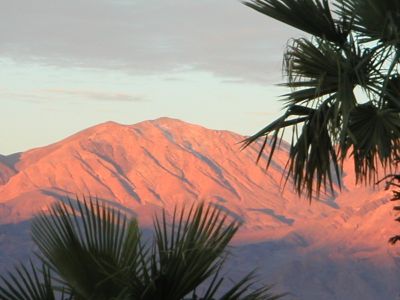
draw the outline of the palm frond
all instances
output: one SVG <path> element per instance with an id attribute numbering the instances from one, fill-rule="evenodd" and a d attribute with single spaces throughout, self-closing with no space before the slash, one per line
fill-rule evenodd
<path id="1" fill-rule="evenodd" d="M 268 16 L 308 33 L 330 41 L 340 45 L 344 43 L 349 32 L 350 23 L 345 18 L 341 21 L 333 19 L 328 0 L 250 0 L 244 2 L 244 4 Z"/>
<path id="2" fill-rule="evenodd" d="M 161 218 L 157 217 L 154 219 L 156 244 L 154 248 L 151 268 L 152 276 L 152 289 L 147 290 L 146 299 L 179 299 L 188 294 L 209 277 L 215 274 L 223 261 L 222 257 L 226 247 L 238 228 L 239 224 L 234 220 L 228 222 L 228 216 L 216 207 L 209 206 L 205 207 L 203 203 L 195 207 L 193 205 L 189 211 L 183 209 L 179 214 L 175 211 L 170 227 L 167 221 L 165 210 Z"/>
<path id="3" fill-rule="evenodd" d="M 341 162 L 336 153 L 336 150 L 331 137 L 330 128 L 334 114 L 334 109 L 326 103 L 326 104 L 320 107 L 313 112 L 303 126 L 297 140 L 292 143 L 289 154 L 288 171 L 287 177 L 292 176 L 296 190 L 300 194 L 304 193 L 311 199 L 314 191 L 318 194 L 322 187 L 327 188 L 328 186 L 333 193 L 334 190 L 333 183 L 336 182 L 340 188 L 341 182 Z"/>
<path id="4" fill-rule="evenodd" d="M 385 168 L 389 168 L 399 155 L 400 139 L 400 120 L 398 110 L 388 109 L 380 109 L 370 102 L 357 106 L 350 115 L 349 128 L 350 134 L 348 147 L 352 147 L 352 153 L 354 160 L 355 169 L 358 181 L 365 179 L 369 182 L 375 182 L 379 165 L 381 165 Z"/>
<path id="5" fill-rule="evenodd" d="M 284 61 L 285 72 L 288 77 L 288 83 L 284 85 L 297 89 L 291 93 L 286 95 L 289 102 L 295 104 L 300 104 L 307 101 L 317 99 L 323 96 L 337 91 L 339 82 L 339 71 L 338 67 L 341 60 L 340 53 L 328 43 L 321 42 L 318 46 L 312 42 L 305 39 L 296 39 L 285 54 Z M 298 91 L 299 88 L 307 88 Z"/>
<path id="6" fill-rule="evenodd" d="M 272 294 L 271 292 L 272 286 L 266 286 L 255 288 L 254 273 L 250 273 L 243 278 L 227 291 L 223 294 L 220 300 L 234 300 L 238 299 L 245 300 L 276 300 L 282 298 L 288 294 Z"/>
<path id="7" fill-rule="evenodd" d="M 286 114 L 256 134 L 243 141 L 244 148 L 255 142 L 259 138 L 264 137 L 266 142 L 268 138 L 271 145 L 271 149 L 268 157 L 267 168 L 269 165 L 273 155 L 278 144 L 278 140 L 283 137 L 278 133 L 288 126 L 292 126 L 292 141 L 289 153 L 289 159 L 286 167 L 287 173 L 287 178 L 292 177 L 296 191 L 300 194 L 306 193 L 310 200 L 315 190 L 318 194 L 321 188 L 329 186 L 332 191 L 334 190 L 333 183 L 336 182 L 340 188 L 341 167 L 342 163 L 341 158 L 337 156 L 333 138 L 335 135 L 332 131 L 333 124 L 336 122 L 335 117 L 335 108 L 330 104 L 329 99 L 317 109 L 296 105 L 289 106 Z M 266 143 L 264 143 L 259 152 L 259 156 L 265 149 Z M 300 134 L 299 127 L 301 128 Z"/>
<path id="8" fill-rule="evenodd" d="M 384 101 L 383 107 L 388 108 L 400 111 L 400 75 L 398 74 L 394 74 L 396 75 L 391 76 L 388 81 L 387 87 L 383 92 L 383 98 L 385 102 Z"/>
<path id="9" fill-rule="evenodd" d="M 32 222 L 32 236 L 41 253 L 41 258 L 52 267 L 75 294 L 86 299 L 108 299 L 118 296 L 123 289 L 126 276 L 132 276 L 129 280 L 136 281 L 130 270 L 136 270 L 139 262 L 137 253 L 140 249 L 140 237 L 138 225 L 135 221 L 128 221 L 127 217 L 119 211 L 91 200 L 84 199 L 83 203 L 77 200 L 75 209 L 71 201 L 64 203 L 58 203 L 51 207 L 49 214 L 40 213 Z"/>
<path id="10" fill-rule="evenodd" d="M 179 213 L 175 210 L 171 223 L 167 219 L 165 209 L 161 216 L 154 219 L 155 237 L 152 249 L 143 247 L 140 241 L 141 237 L 137 222 L 129 219 L 125 214 L 90 198 L 74 203 L 70 201 L 57 203 L 50 207 L 48 214 L 40 213 L 32 222 L 32 236 L 40 251 L 40 257 L 44 264 L 41 277 L 31 263 L 32 272 L 23 266 L 16 269 L 16 275 L 10 272 L 8 278 L 0 275 L 4 285 L 0 285 L 0 298 L 7 300 L 103 299 L 180 300 L 191 293 L 196 300 L 195 289 L 202 284 L 206 285 L 205 281 L 211 278 L 203 298 L 211 300 L 221 290 L 223 278 L 218 277 L 226 256 L 226 247 L 240 226 L 239 222 L 231 218 L 219 208 L 213 205 L 195 204 L 188 210 L 182 209 Z M 253 275 L 249 275 L 235 285 L 223 299 L 253 299 L 274 299 L 269 287 L 253 288 Z M 56 281 L 59 286 L 53 286 L 51 281 Z"/>
<path id="11" fill-rule="evenodd" d="M 321 188 L 333 190 L 333 182 L 337 182 L 340 189 L 340 169 L 349 149 L 346 145 L 349 135 L 349 123 L 351 113 L 359 105 L 354 90 L 356 86 L 361 86 L 366 92 L 365 96 L 370 98 L 380 98 L 385 75 L 381 71 L 382 66 L 377 58 L 384 53 L 377 48 L 373 49 L 365 49 L 350 37 L 346 44 L 338 47 L 329 42 L 316 38 L 311 41 L 304 39 L 296 39 L 285 54 L 284 65 L 288 80 L 284 85 L 292 88 L 292 92 L 285 95 L 287 111 L 284 115 L 244 141 L 244 148 L 261 138 L 265 139 L 260 151 L 257 161 L 261 158 L 268 140 L 271 144 L 267 165 L 268 167 L 282 136 L 281 132 L 288 127 L 292 127 L 292 139 L 287 168 L 287 175 L 293 179 L 298 194 L 306 193 L 311 199 L 314 189 L 318 194 Z M 389 87 L 393 87 L 393 80 Z"/>
<path id="12" fill-rule="evenodd" d="M 350 43 L 344 48 L 338 48 L 327 42 L 320 40 L 311 41 L 304 39 L 297 39 L 289 46 L 287 51 L 284 56 L 284 68 L 285 72 L 288 77 L 288 83 L 282 84 L 295 90 L 285 95 L 290 104 L 312 103 L 324 96 L 336 93 L 340 94 L 344 92 L 348 94 L 358 85 L 364 88 L 369 88 L 370 84 L 375 83 L 373 80 L 377 74 L 374 58 L 375 52 L 362 50 L 359 46 L 354 43 Z"/>
<path id="13" fill-rule="evenodd" d="M 63 291 L 57 295 L 53 286 L 49 268 L 43 265 L 41 270 L 39 271 L 35 268 L 32 262 L 30 262 L 30 269 L 23 265 L 15 268 L 14 272 L 9 272 L 7 277 L 3 275 L 0 275 L 1 282 L 0 289 L 0 299 L 5 300 L 54 300 L 59 299 L 64 300 L 71 299 L 71 296 Z"/>
<path id="14" fill-rule="evenodd" d="M 400 3 L 396 0 L 341 0 L 339 5 L 337 5 L 339 14 L 343 16 L 353 16 L 354 22 L 353 26 L 355 31 L 362 35 L 361 41 L 366 42 L 376 41 L 377 40 L 385 46 L 392 45 L 399 47 L 400 45 Z"/>
<path id="15" fill-rule="evenodd" d="M 268 168 L 272 160 L 275 150 L 279 146 L 282 139 L 282 134 L 279 133 L 283 132 L 287 127 L 292 127 L 294 132 L 296 131 L 297 127 L 302 124 L 308 120 L 308 116 L 313 113 L 314 109 L 308 107 L 297 105 L 291 105 L 287 110 L 285 114 L 276 120 L 265 127 L 255 134 L 249 137 L 242 141 L 242 151 L 261 138 L 265 138 L 259 150 L 259 153 L 257 158 L 257 162 L 259 162 L 263 154 L 266 149 L 267 143 L 271 145 L 271 150 L 268 156 L 267 167 Z"/>

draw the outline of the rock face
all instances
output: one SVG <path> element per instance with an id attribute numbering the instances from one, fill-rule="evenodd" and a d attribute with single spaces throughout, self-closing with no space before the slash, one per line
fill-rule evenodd
<path id="1" fill-rule="evenodd" d="M 18 159 L 18 154 L 14 155 L 12 155 L 8 157 L 0 155 L 0 185 L 3 185 L 8 182 L 9 179 L 17 173 L 13 166 L 15 159 Z"/>
<path id="2" fill-rule="evenodd" d="M 176 205 L 181 206 L 200 200 L 211 202 L 243 221 L 243 226 L 235 241 L 236 247 L 229 267 L 232 278 L 257 267 L 266 281 L 277 284 L 278 289 L 291 292 L 289 299 L 395 299 L 400 292 L 400 288 L 397 283 L 400 278 L 396 248 L 388 245 L 387 239 L 398 230 L 394 218 L 388 192 L 354 185 L 354 175 L 350 168 L 346 168 L 343 191 L 335 196 L 327 196 L 310 204 L 307 200 L 298 198 L 288 183 L 283 192 L 281 181 L 287 157 L 287 148 L 284 144 L 277 153 L 270 168 L 265 171 L 265 161 L 256 166 L 257 146 L 241 151 L 239 143 L 244 137 L 231 132 L 212 130 L 173 119 L 162 118 L 129 126 L 109 122 L 87 129 L 55 144 L 10 156 L 0 156 L 0 240 L 0 272 L 17 259 L 25 260 L 32 246 L 29 240 L 29 221 L 36 212 L 43 210 L 51 203 L 65 198 L 91 194 L 120 208 L 134 213 L 144 227 L 149 226 L 154 212 L 164 207 L 171 212 Z"/>

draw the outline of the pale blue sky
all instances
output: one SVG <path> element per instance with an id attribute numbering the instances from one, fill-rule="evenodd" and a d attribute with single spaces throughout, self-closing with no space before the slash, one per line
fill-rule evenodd
<path id="1" fill-rule="evenodd" d="M 278 96 L 287 91 L 273 85 L 282 82 L 281 70 L 282 52 L 288 39 L 300 34 L 251 10 L 236 0 L 120 0 L 40 0 L 36 1 L 14 0 L 3 3 L 0 13 L 0 97 L 2 111 L 0 139 L 0 154 L 9 154 L 52 143 L 87 127 L 110 120 L 126 124 L 133 124 L 144 120 L 167 116 L 217 129 L 226 129 L 250 135 L 280 114 L 281 103 Z"/>

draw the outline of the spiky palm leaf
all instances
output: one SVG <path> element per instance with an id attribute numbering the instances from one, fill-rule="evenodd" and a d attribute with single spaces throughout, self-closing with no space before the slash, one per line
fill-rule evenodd
<path id="1" fill-rule="evenodd" d="M 257 288 L 254 288 L 254 275 L 255 274 L 251 273 L 247 275 L 236 284 L 223 294 L 220 300 L 275 300 L 280 299 L 287 294 L 283 294 L 275 295 L 271 293 L 271 286 L 265 286 Z M 204 298 L 204 300 L 211 300 L 215 298 Z"/>
<path id="2" fill-rule="evenodd" d="M 209 278 L 213 278 L 206 291 L 200 298 L 206 300 L 214 299 L 221 289 L 224 279 L 218 276 L 225 260 L 227 246 L 239 227 L 239 223 L 234 220 L 229 220 L 228 216 L 215 206 L 201 204 L 192 206 L 189 210 L 182 209 L 179 213 L 176 209 L 170 222 L 164 210 L 162 216 L 154 218 L 155 242 L 151 256 L 149 270 L 146 276 L 147 280 L 146 284 L 148 288 L 144 292 L 141 299 L 179 300 L 192 293 Z M 270 287 L 253 288 L 253 276 L 247 276 L 228 290 L 221 299 L 231 300 L 235 299 L 274 300 L 284 295 L 270 295 Z"/>
<path id="3" fill-rule="evenodd" d="M 348 33 L 348 22 L 342 22 L 342 25 L 336 20 L 332 16 L 328 0 L 319 1 L 309 0 L 251 0 L 243 2 L 248 6 L 268 16 L 294 27 L 313 35 L 332 41 L 339 44 L 345 41 Z"/>
<path id="4" fill-rule="evenodd" d="M 252 273 L 245 277 L 226 291 L 221 290 L 224 278 L 219 275 L 226 256 L 226 248 L 240 224 L 228 216 L 215 206 L 193 205 L 189 211 L 182 209 L 179 213 L 176 209 L 171 221 L 167 218 L 165 210 L 161 217 L 154 218 L 155 238 L 151 247 L 145 248 L 141 240 L 141 235 L 137 222 L 128 218 L 125 214 L 96 200 L 90 198 L 75 202 L 58 203 L 52 206 L 47 214 L 41 212 L 34 220 L 32 226 L 32 236 L 40 251 L 40 257 L 45 265 L 43 284 L 34 269 L 32 277 L 24 267 L 21 271 L 17 270 L 17 276 L 10 274 L 10 280 L 2 279 L 6 287 L 0 287 L 0 299 L 11 300 L 19 299 L 34 300 L 46 300 L 53 299 L 53 291 L 56 287 L 52 286 L 49 272 L 51 268 L 55 280 L 62 290 L 67 290 L 72 299 L 106 299 L 125 300 L 130 299 L 153 300 L 180 300 L 191 294 L 193 299 L 197 297 L 194 292 L 199 285 L 203 285 L 205 290 L 203 300 L 215 299 L 218 294 L 223 294 L 221 299 L 230 300 L 239 299 L 270 300 L 279 298 L 283 295 L 271 295 L 269 286 L 256 287 Z M 36 290 L 33 298 L 20 298 Z"/>
<path id="5" fill-rule="evenodd" d="M 393 45 L 399 48 L 400 44 L 400 3 L 396 0 L 340 0 L 337 6 L 339 14 L 343 16 L 352 16 L 354 23 L 354 28 L 362 37 L 363 42 L 377 41 L 383 45 Z"/>
<path id="6" fill-rule="evenodd" d="M 339 176 L 344 159 L 349 156 L 353 158 L 357 181 L 368 181 L 375 176 L 380 165 L 386 170 L 398 153 L 397 147 L 400 139 L 397 121 L 400 117 L 399 84 L 398 78 L 400 57 L 399 44 L 400 5 L 398 1 L 384 0 L 342 0 L 334 1 L 335 13 L 332 12 L 327 0 L 252 0 L 244 3 L 262 13 L 313 35 L 310 39 L 296 39 L 288 48 L 284 56 L 284 67 L 288 80 L 283 84 L 293 90 L 285 96 L 287 112 L 268 126 L 243 142 L 245 147 L 253 143 L 260 138 L 264 138 L 259 157 L 266 148 L 266 142 L 270 140 L 271 146 L 267 167 L 286 127 L 292 127 L 293 133 L 287 168 L 289 176 L 293 177 L 298 194 L 307 194 L 310 200 L 315 190 L 318 194 L 321 188 L 332 187 L 334 178 Z M 353 91 L 359 86 L 364 92 L 361 96 Z M 367 125 L 360 131 L 360 124 L 368 119 Z M 365 43 L 375 41 L 375 44 Z M 364 104 L 368 103 L 368 110 Z"/>
<path id="7" fill-rule="evenodd" d="M 49 268 L 44 264 L 39 272 L 35 267 L 31 261 L 30 264 L 30 269 L 23 265 L 16 267 L 14 273 L 9 272 L 8 276 L 0 275 L 2 283 L 0 286 L 0 299 L 5 300 L 54 300 L 58 299 L 63 300 L 72 299 L 72 295 L 68 295 L 62 291 L 57 293 L 53 286 Z"/>
<path id="8" fill-rule="evenodd" d="M 369 102 L 358 106 L 358 107 L 352 111 L 349 128 L 353 142 L 349 144 L 352 145 L 354 159 L 361 162 L 355 166 L 361 169 L 357 170 L 356 174 L 369 174 L 367 179 L 371 182 L 376 182 L 377 168 L 380 165 L 390 168 L 391 164 L 399 157 L 400 152 L 400 120 L 398 112 L 393 109 L 379 109 Z"/>
<path id="9" fill-rule="evenodd" d="M 238 228 L 237 222 L 233 221 L 225 225 L 227 216 L 223 215 L 221 211 L 214 207 L 208 206 L 206 210 L 202 203 L 196 208 L 192 207 L 186 215 L 184 208 L 179 215 L 174 214 L 170 229 L 164 211 L 161 218 L 155 218 L 155 225 L 156 243 L 154 251 L 152 255 L 152 263 L 151 268 L 153 280 L 155 279 L 152 299 L 171 299 L 172 297 L 181 298 L 193 290 L 206 279 L 213 275 L 217 270 L 222 262 L 222 256 L 226 247 Z"/>
<path id="10" fill-rule="evenodd" d="M 143 249 L 140 243 L 139 227 L 136 221 L 128 220 L 126 216 L 119 211 L 103 205 L 99 202 L 86 199 L 82 202 L 76 200 L 76 208 L 70 200 L 68 204 L 64 203 L 58 203 L 51 207 L 49 214 L 40 213 L 32 222 L 32 236 L 40 251 L 42 259 L 55 270 L 64 283 L 73 293 L 77 299 L 111 299 L 122 295 L 127 292 L 124 284 L 128 277 L 134 285 L 142 286 L 135 271 L 140 268 Z"/>

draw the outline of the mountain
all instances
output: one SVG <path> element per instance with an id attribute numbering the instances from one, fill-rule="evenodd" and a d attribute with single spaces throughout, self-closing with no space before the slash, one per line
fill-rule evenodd
<path id="1" fill-rule="evenodd" d="M 0 155 L 0 185 L 2 185 L 6 183 L 10 178 L 16 174 L 16 172 L 14 168 L 13 167 L 13 163 L 15 158 L 18 157 L 18 153 L 17 155 L 5 156 Z"/>
<path id="2" fill-rule="evenodd" d="M 175 206 L 181 207 L 202 200 L 213 203 L 242 221 L 243 225 L 235 240 L 236 247 L 228 269 L 234 278 L 258 266 L 265 281 L 278 284 L 277 289 L 291 292 L 289 299 L 394 299 L 400 292 L 397 284 L 400 277 L 396 248 L 387 244 L 387 239 L 397 231 L 389 192 L 379 188 L 375 189 L 354 185 L 354 172 L 346 164 L 342 191 L 334 196 L 327 195 L 310 203 L 296 195 L 289 181 L 284 189 L 282 183 L 282 176 L 287 158 L 288 145 L 284 144 L 276 154 L 270 168 L 265 171 L 265 156 L 259 164 L 255 164 L 258 149 L 255 145 L 240 152 L 240 143 L 245 137 L 228 131 L 212 130 L 173 119 L 162 118 L 131 125 L 109 122 L 84 130 L 57 143 L 10 156 L 0 156 L 0 270 L 8 268 L 14 260 L 25 260 L 33 246 L 29 238 L 29 221 L 36 212 L 44 210 L 52 203 L 70 197 L 92 195 L 137 216 L 144 229 L 150 225 L 154 213 L 163 207 L 171 214 Z"/>

